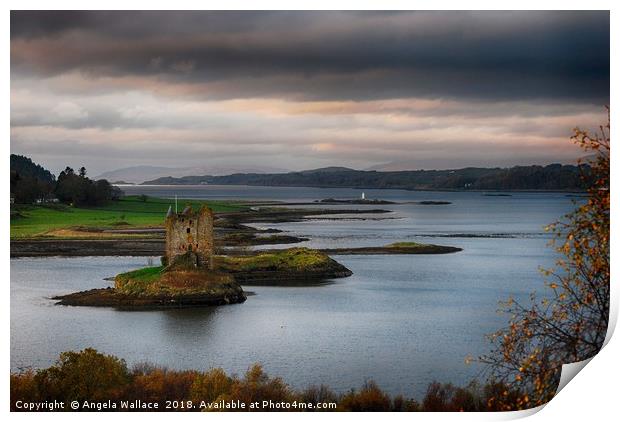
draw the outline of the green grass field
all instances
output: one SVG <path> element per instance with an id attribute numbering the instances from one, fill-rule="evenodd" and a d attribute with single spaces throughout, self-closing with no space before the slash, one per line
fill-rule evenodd
<path id="1" fill-rule="evenodd" d="M 170 205 L 174 206 L 174 200 L 150 197 L 145 202 L 134 196 L 127 196 L 118 201 L 113 201 L 104 206 L 91 208 L 75 208 L 63 205 L 44 206 L 28 205 L 20 205 L 12 206 L 11 213 L 11 238 L 14 239 L 44 236 L 55 230 L 79 227 L 100 228 L 128 228 L 158 226 L 163 225 L 165 215 Z M 206 203 L 215 213 L 240 211 L 247 208 L 245 206 L 223 201 L 185 201 L 179 201 L 179 210 L 189 203 L 196 209 Z"/>

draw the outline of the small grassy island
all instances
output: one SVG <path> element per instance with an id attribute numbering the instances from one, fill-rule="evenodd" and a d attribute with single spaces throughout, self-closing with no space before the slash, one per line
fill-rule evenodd
<path id="1" fill-rule="evenodd" d="M 463 251 L 462 249 L 457 247 L 429 244 L 425 244 L 414 242 L 398 242 L 382 246 L 376 246 L 352 248 L 323 249 L 322 252 L 341 255 L 374 255 L 378 254 L 383 255 L 390 255 L 405 254 L 409 255 L 422 254 L 445 254 Z"/>
<path id="2" fill-rule="evenodd" d="M 52 298 L 62 305 L 85 306 L 109 306 L 121 308 L 159 308 L 221 305 L 244 302 L 246 297 L 240 284 L 271 285 L 296 285 L 309 282 L 318 282 L 325 279 L 351 276 L 352 272 L 322 252 L 305 248 L 293 248 L 289 249 L 270 251 L 248 256 L 213 256 L 213 270 L 207 270 L 186 265 L 148 267 L 116 275 L 114 288 L 95 289 Z M 183 258 L 188 261 L 192 259 L 192 255 L 188 255 Z"/>
<path id="3" fill-rule="evenodd" d="M 215 267 L 220 271 L 232 275 L 239 283 L 247 285 L 251 284 L 258 285 L 294 285 L 309 282 L 319 282 L 325 279 L 347 277 L 353 274 L 350 270 L 333 259 L 323 252 L 318 250 L 306 248 L 289 248 L 291 249 L 265 251 L 254 255 L 233 257 L 229 256 L 215 257 Z"/>
<path id="4" fill-rule="evenodd" d="M 230 275 L 204 270 L 181 270 L 167 271 L 165 267 L 149 267 L 116 275 L 114 288 L 95 289 L 52 298 L 59 301 L 57 304 L 79 306 L 106 306 L 130 309 L 141 308 L 170 308 L 223 305 L 243 302 L 247 299 L 242 288 Z"/>

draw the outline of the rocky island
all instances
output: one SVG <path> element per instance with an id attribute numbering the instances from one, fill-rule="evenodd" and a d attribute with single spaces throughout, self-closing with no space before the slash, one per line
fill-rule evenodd
<path id="1" fill-rule="evenodd" d="M 352 274 L 350 270 L 338 263 L 322 252 L 305 248 L 296 248 L 258 253 L 250 256 L 218 256 L 214 255 L 213 212 L 205 206 L 195 213 L 189 205 L 180 213 L 173 212 L 170 206 L 165 220 L 166 232 L 166 253 L 162 260 L 162 266 L 145 268 L 117 275 L 114 280 L 114 288 L 96 289 L 53 297 L 62 305 L 87 306 L 111 306 L 121 308 L 157 308 L 207 306 L 241 303 L 247 298 L 240 284 L 291 284 L 310 281 L 318 281 L 328 278 L 345 277 Z"/>
<path id="2" fill-rule="evenodd" d="M 246 300 L 246 295 L 240 285 L 295 285 L 320 282 L 329 279 L 351 276 L 352 272 L 322 252 L 306 248 L 293 248 L 282 250 L 267 251 L 248 256 L 213 256 L 213 270 L 194 266 L 197 259 L 196 254 L 189 252 L 176 259 L 174 265 L 149 267 L 120 274 L 114 278 L 115 287 L 96 289 L 53 297 L 61 305 L 86 306 L 108 306 L 122 308 L 162 308 L 208 306 L 241 303 Z"/>
<path id="3" fill-rule="evenodd" d="M 204 205 L 197 213 L 188 205 L 181 213 L 173 212 L 170 205 L 165 219 L 166 241 L 166 252 L 161 267 L 149 267 L 117 275 L 114 280 L 115 284 L 114 288 L 98 289 L 55 297 L 60 304 L 90 306 L 145 307 L 177 307 L 219 305 L 244 302 L 246 297 L 241 287 L 231 275 L 215 271 L 213 264 L 214 241 L 213 228 L 213 211 Z"/>
<path id="4" fill-rule="evenodd" d="M 230 275 L 203 270 L 182 270 L 168 271 L 163 267 L 146 267 L 138 270 L 120 274 L 115 277 L 115 287 L 89 290 L 51 298 L 62 305 L 85 306 L 104 306 L 122 308 L 159 308 L 209 306 L 241 303 L 246 300 L 246 296 L 240 285 Z"/>

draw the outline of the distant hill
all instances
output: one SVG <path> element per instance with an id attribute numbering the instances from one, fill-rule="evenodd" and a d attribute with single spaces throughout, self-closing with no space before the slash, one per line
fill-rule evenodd
<path id="1" fill-rule="evenodd" d="M 283 173 L 288 170 L 269 167 L 263 167 L 259 166 L 251 167 L 241 167 L 237 168 L 233 167 L 215 166 L 187 167 L 138 166 L 134 166 L 105 172 L 94 178 L 99 179 L 116 180 L 131 183 L 141 183 L 148 180 L 167 177 L 181 177 L 195 175 L 223 175 L 235 173 Z"/>
<path id="2" fill-rule="evenodd" d="M 23 178 L 33 178 L 41 182 L 52 183 L 55 181 L 55 176 L 49 171 L 43 167 L 35 163 L 29 158 L 21 155 L 11 154 L 10 157 L 10 168 L 11 172 L 14 172 Z"/>
<path id="3" fill-rule="evenodd" d="M 327 167 L 315 169 L 301 171 L 298 173 L 307 174 L 329 173 L 346 172 L 353 172 L 358 171 L 353 169 L 345 167 L 335 167 L 331 166 L 333 167 Z"/>
<path id="4" fill-rule="evenodd" d="M 428 169 L 428 164 L 424 158 L 417 159 L 401 160 L 378 164 L 372 166 L 364 169 L 368 171 L 392 172 L 399 171 L 411 171 L 424 169 Z M 578 165 L 578 159 L 573 159 L 571 160 L 566 160 L 559 163 L 563 165 Z M 545 161 L 539 162 L 532 163 L 532 165 L 546 165 L 549 163 Z M 444 169 L 449 166 L 439 166 Z M 584 157 L 585 160 L 588 157 Z"/>
<path id="5" fill-rule="evenodd" d="M 148 181 L 143 184 L 170 184 L 174 185 L 207 184 L 269 186 L 340 187 L 367 188 L 379 188 L 437 190 L 582 190 L 581 174 L 588 171 L 589 167 L 555 164 L 546 166 L 520 166 L 508 168 L 467 168 L 451 170 L 426 170 L 385 172 L 356 170 L 340 167 L 331 167 L 305 171 L 274 174 L 240 173 L 223 176 L 210 175 L 204 176 L 166 177 Z"/>

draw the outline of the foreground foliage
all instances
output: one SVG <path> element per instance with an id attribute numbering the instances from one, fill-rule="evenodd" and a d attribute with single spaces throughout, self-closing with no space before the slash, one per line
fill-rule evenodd
<path id="1" fill-rule="evenodd" d="M 113 356 L 102 354 L 91 348 L 78 352 L 63 352 L 54 366 L 44 369 L 11 374 L 10 380 L 11 410 L 18 410 L 16 402 L 36 402 L 56 400 L 65 403 L 65 409 L 70 409 L 69 404 L 75 400 L 81 402 L 135 400 L 160 403 L 162 411 L 166 400 L 181 401 L 192 401 L 194 405 L 235 401 L 245 403 L 249 407 L 250 403 L 268 401 L 290 403 L 336 403 L 336 408 L 326 410 L 337 411 L 491 411 L 500 409 L 490 404 L 498 393 L 505 390 L 504 386 L 492 384 L 484 386 L 473 384 L 461 389 L 450 384 L 431 383 L 421 402 L 400 395 L 391 397 L 380 389 L 376 383 L 369 381 L 358 390 L 351 390 L 345 393 L 336 393 L 326 385 L 312 386 L 300 390 L 290 387 L 279 377 L 271 377 L 257 364 L 251 366 L 243 376 L 229 375 L 219 368 L 202 371 L 189 370 L 179 371 L 143 364 L 129 369 L 124 361 Z M 287 409 L 297 411 L 311 409 L 299 408 Z M 196 407 L 190 410 L 209 410 Z"/>
<path id="2" fill-rule="evenodd" d="M 589 162 L 590 172 L 584 175 L 584 182 L 588 187 L 588 200 L 568 215 L 564 221 L 551 225 L 548 229 L 555 234 L 554 246 L 562 256 L 555 269 L 542 271 L 548 278 L 546 296 L 540 300 L 533 296 L 530 304 L 521 304 L 511 300 L 505 303 L 505 311 L 511 315 L 510 325 L 491 336 L 496 350 L 480 359 L 490 365 L 492 377 L 513 391 L 518 391 L 517 399 L 503 400 L 503 394 L 496 399 L 496 405 L 503 409 L 510 410 L 541 405 L 552 399 L 557 389 L 562 364 L 580 361 L 592 357 L 602 348 L 608 328 L 610 291 L 610 251 L 609 247 L 610 221 L 609 217 L 610 205 L 609 177 L 610 173 L 610 127 L 609 122 L 595 136 L 576 128 L 573 139 L 586 152 L 595 156 Z"/>

